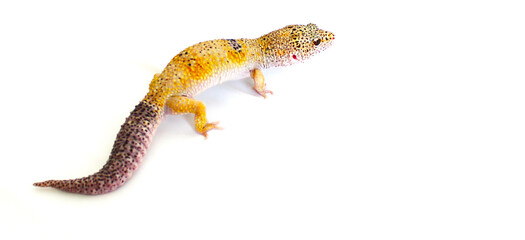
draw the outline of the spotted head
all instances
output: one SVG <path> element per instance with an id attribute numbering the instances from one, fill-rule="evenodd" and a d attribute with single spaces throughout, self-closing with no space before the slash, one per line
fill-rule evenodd
<path id="1" fill-rule="evenodd" d="M 314 24 L 311 23 L 307 25 L 290 25 L 278 30 L 274 31 L 259 38 L 258 40 L 263 52 L 265 65 L 268 67 L 281 66 L 285 66 L 304 61 L 314 55 L 330 47 L 335 38 L 333 33 L 320 29 Z"/>

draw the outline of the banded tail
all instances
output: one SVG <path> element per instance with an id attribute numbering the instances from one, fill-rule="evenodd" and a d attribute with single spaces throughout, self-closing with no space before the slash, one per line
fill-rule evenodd
<path id="1" fill-rule="evenodd" d="M 113 146 L 109 159 L 102 169 L 95 173 L 89 176 L 81 178 L 66 180 L 50 180 L 42 182 L 34 183 L 34 186 L 43 187 L 51 187 L 68 192 L 95 195 L 111 192 L 122 185 L 130 178 L 141 162 L 151 141 L 155 131 L 162 118 L 164 110 L 160 107 L 143 100 L 134 109 L 121 127 Z"/>

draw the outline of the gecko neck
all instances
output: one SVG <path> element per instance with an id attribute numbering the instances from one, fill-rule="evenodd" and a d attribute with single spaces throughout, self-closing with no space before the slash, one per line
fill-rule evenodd
<path id="1" fill-rule="evenodd" d="M 248 47 L 245 49 L 250 49 L 247 53 L 248 57 L 247 56 L 248 62 L 245 64 L 253 66 L 253 68 L 265 69 L 267 68 L 287 66 L 296 62 L 293 59 L 289 49 L 285 45 L 279 44 L 276 40 L 271 38 L 271 36 L 265 35 L 258 38 L 252 39 L 240 39 L 236 40 Z"/>
<path id="2" fill-rule="evenodd" d="M 285 40 L 278 36 L 276 36 L 273 32 L 262 36 L 256 39 L 254 39 L 256 47 L 253 49 L 258 49 L 259 53 L 261 56 L 259 68 L 267 68 L 288 66 L 297 62 L 297 61 L 293 59 L 292 49 L 289 48 L 286 44 L 282 44 Z"/>

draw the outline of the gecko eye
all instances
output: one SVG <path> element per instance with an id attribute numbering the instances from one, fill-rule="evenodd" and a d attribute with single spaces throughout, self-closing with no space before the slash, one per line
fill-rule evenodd
<path id="1" fill-rule="evenodd" d="M 318 45 L 321 43 L 321 39 L 317 39 L 313 41 L 313 44 L 317 46 Z"/>

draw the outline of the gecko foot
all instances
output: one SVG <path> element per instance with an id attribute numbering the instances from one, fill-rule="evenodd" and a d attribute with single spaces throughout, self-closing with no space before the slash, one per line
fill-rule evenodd
<path id="1" fill-rule="evenodd" d="M 218 126 L 219 122 L 217 120 L 216 122 L 208 123 L 206 123 L 202 130 L 199 130 L 199 131 L 207 140 L 208 134 L 207 136 L 207 132 L 214 129 L 221 130 L 224 128 Z"/>
<path id="2" fill-rule="evenodd" d="M 266 94 L 268 93 L 273 95 L 273 92 L 270 90 L 265 89 L 261 90 L 259 90 L 255 87 L 252 88 L 260 95 L 265 98 L 267 98 L 267 95 Z"/>

